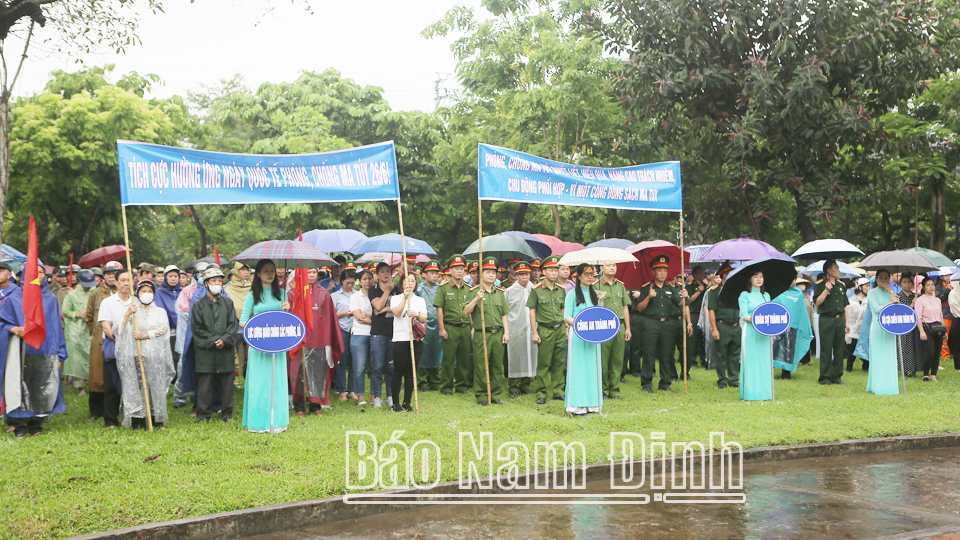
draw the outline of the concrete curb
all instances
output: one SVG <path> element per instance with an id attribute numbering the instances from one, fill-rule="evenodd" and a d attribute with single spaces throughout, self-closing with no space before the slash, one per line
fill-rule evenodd
<path id="1" fill-rule="evenodd" d="M 417 506 L 345 504 L 340 496 L 316 500 L 299 501 L 151 524 L 74 537 L 75 540 L 207 540 L 211 538 L 228 539 L 241 538 L 340 521 L 360 518 L 400 510 L 411 509 Z M 743 451 L 743 465 L 803 459 L 833 457 L 882 452 L 896 452 L 960 447 L 960 433 L 855 440 L 827 443 L 754 448 Z M 402 493 L 435 494 L 464 493 L 457 482 L 445 482 L 430 490 L 406 490 L 377 492 L 384 494 Z M 610 480 L 610 466 L 607 462 L 588 466 L 586 470 L 587 482 Z M 644 460 L 634 462 L 634 466 L 652 467 L 656 473 L 673 466 L 674 457 L 648 463 Z M 482 491 L 491 494 L 500 490 L 495 489 Z M 713 455 L 714 463 L 719 461 L 720 455 Z M 480 489 L 475 487 L 471 492 L 480 493 Z"/>

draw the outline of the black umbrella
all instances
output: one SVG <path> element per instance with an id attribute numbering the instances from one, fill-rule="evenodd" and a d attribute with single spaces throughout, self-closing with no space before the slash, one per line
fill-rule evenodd
<path id="1" fill-rule="evenodd" d="M 789 289 L 793 281 L 797 276 L 796 270 L 792 262 L 781 259 L 767 257 L 752 260 L 745 263 L 739 268 L 731 272 L 728 276 L 726 282 L 720 292 L 720 300 L 731 307 L 737 305 L 740 293 L 748 290 L 750 276 L 757 271 L 762 271 L 764 279 L 764 289 L 773 299 Z"/>

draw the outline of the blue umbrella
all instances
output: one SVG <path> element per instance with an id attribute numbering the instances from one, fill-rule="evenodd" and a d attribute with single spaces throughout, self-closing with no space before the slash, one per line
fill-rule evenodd
<path id="1" fill-rule="evenodd" d="M 346 251 L 356 255 L 372 252 L 404 253 L 404 244 L 400 235 L 395 233 L 388 234 L 372 237 L 361 241 L 354 245 Z M 407 236 L 406 235 L 405 240 L 406 254 L 413 254 L 436 255 L 436 251 L 424 241 Z"/>
<path id="2" fill-rule="evenodd" d="M 585 246 L 585 248 L 604 247 L 620 249 L 625 249 L 636 244 L 636 243 L 629 240 L 616 238 L 610 238 L 591 243 Z"/>
<path id="3" fill-rule="evenodd" d="M 517 237 L 523 239 L 533 250 L 536 253 L 537 257 L 542 259 L 548 257 L 552 254 L 551 248 L 543 241 L 532 234 L 520 231 L 508 231 L 499 234 Z"/>
<path id="4" fill-rule="evenodd" d="M 303 234 L 303 241 L 312 245 L 322 251 L 328 253 L 345 252 L 358 243 L 369 238 L 364 234 L 352 229 L 330 229 L 324 230 L 316 229 L 307 232 Z"/>
<path id="5" fill-rule="evenodd" d="M 863 276 L 854 268 L 847 264 L 838 261 L 837 263 L 843 279 L 855 279 Z M 802 272 L 804 274 L 814 276 L 819 273 L 823 273 L 823 266 L 826 260 L 821 260 L 806 267 Z"/>
<path id="6" fill-rule="evenodd" d="M 706 244 L 704 245 L 699 245 L 685 246 L 685 250 L 691 254 L 690 261 L 691 264 L 706 262 L 722 262 L 720 261 L 710 261 L 702 257 L 713 245 L 711 244 Z"/>
<path id="7" fill-rule="evenodd" d="M 0 262 L 10 263 L 13 262 L 24 262 L 28 259 L 26 255 L 11 247 L 3 243 L 0 247 Z"/>

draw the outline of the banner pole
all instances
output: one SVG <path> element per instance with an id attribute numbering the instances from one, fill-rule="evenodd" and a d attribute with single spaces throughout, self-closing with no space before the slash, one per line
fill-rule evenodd
<path id="1" fill-rule="evenodd" d="M 410 352 L 412 368 L 412 379 L 414 399 L 414 406 L 415 412 L 419 412 L 416 364 L 412 324 L 412 319 L 407 315 L 410 348 Z M 408 275 L 406 256 L 406 245 L 403 225 L 401 201 L 397 198 L 399 225 L 402 244 L 403 258 L 402 264 L 403 272 L 402 276 L 401 291 Z M 407 313 L 410 307 L 409 299 L 405 299 Z M 399 396 L 394 396 L 394 400 L 399 400 Z M 395 401 L 393 406 L 398 406 Z"/>
<path id="2" fill-rule="evenodd" d="M 149 431 L 153 433 L 152 412 L 149 399 L 149 393 L 146 381 L 141 348 L 140 340 L 134 338 L 137 348 L 139 367 L 143 389 L 145 404 L 145 416 Z M 127 269 L 130 275 L 131 289 L 131 294 L 133 297 L 134 288 L 132 266 L 130 254 L 128 228 L 125 205 L 121 205 L 125 245 L 126 253 Z M 134 311 L 134 331 L 139 332 L 138 328 L 137 313 L 138 312 Z"/>
<path id="3" fill-rule="evenodd" d="M 484 357 L 487 394 L 488 399 L 487 403 L 492 405 L 492 398 L 490 380 L 489 360 L 486 339 L 485 328 L 484 301 L 481 300 L 480 304 L 481 325 L 481 329 Z M 478 241 L 479 263 L 481 268 L 479 274 L 479 285 L 483 292 L 482 279 L 483 272 L 482 267 L 483 262 L 482 241 L 482 202 L 478 197 L 478 231 L 479 237 Z"/>
<path id="4" fill-rule="evenodd" d="M 74 253 L 70 253 L 70 259 L 68 277 L 68 289 L 72 290 L 73 289 L 72 278 L 73 272 L 72 268 L 74 263 Z"/>
<path id="5" fill-rule="evenodd" d="M 688 317 L 689 299 L 683 302 L 682 316 L 683 326 L 681 330 L 682 338 L 682 350 L 683 360 L 682 364 L 683 370 L 684 394 L 688 394 L 687 373 L 687 335 L 686 328 L 690 321 Z M 682 211 L 679 214 L 679 231 L 680 253 L 680 279 L 681 293 L 685 288 L 685 272 L 684 249 L 684 223 Z"/>

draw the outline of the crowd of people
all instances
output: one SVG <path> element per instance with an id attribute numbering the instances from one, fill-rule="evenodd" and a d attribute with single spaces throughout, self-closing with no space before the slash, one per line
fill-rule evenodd
<path id="1" fill-rule="evenodd" d="M 168 418 L 167 398 L 170 391 L 174 410 L 187 407 L 198 422 L 233 420 L 235 388 L 243 387 L 242 426 L 253 432 L 285 431 L 291 414 L 324 416 L 332 397 L 369 407 L 411 412 L 414 385 L 421 392 L 472 394 L 480 406 L 497 405 L 526 393 L 534 395 L 539 406 L 558 399 L 569 414 L 582 415 L 602 411 L 603 400 L 618 400 L 628 376 L 638 378 L 642 392 L 674 392 L 673 383 L 700 367 L 715 371 L 717 389 L 739 388 L 742 400 L 772 400 L 775 365 L 786 379 L 813 355 L 819 358 L 819 384 L 843 384 L 842 373 L 852 371 L 858 358 L 868 374 L 867 392 L 896 395 L 900 373 L 936 383 L 941 359 L 960 346 L 960 332 L 949 333 L 951 318 L 960 315 L 960 292 L 948 277 L 900 275 L 880 270 L 858 279 L 842 280 L 836 261 L 825 262 L 822 276 L 798 275 L 789 290 L 773 299 L 765 292 L 763 272 L 753 272 L 734 304 L 720 294 L 733 267 L 727 262 L 716 268 L 693 267 L 688 275 L 669 275 L 669 256 L 656 257 L 650 264 L 652 282 L 632 291 L 616 278 L 616 264 L 563 266 L 557 256 L 527 261 L 467 260 L 463 254 L 419 264 L 413 255 L 396 265 L 375 261 L 360 266 L 338 254 L 334 265 L 293 271 L 263 259 L 252 268 L 237 261 L 229 270 L 202 262 L 190 269 L 142 263 L 132 272 L 116 261 L 97 268 L 61 267 L 48 283 L 41 279 L 47 336 L 39 350 L 23 342 L 24 299 L 10 266 L 0 262 L 0 349 L 7 351 L 4 420 L 15 436 L 39 435 L 50 416 L 64 411 L 63 384 L 88 397 L 89 417 L 109 428 L 163 427 Z M 312 322 L 301 345 L 281 357 L 250 348 L 242 337 L 245 324 L 258 313 L 289 310 Z M 622 322 L 617 336 L 599 346 L 583 341 L 572 329 L 575 316 L 592 305 L 611 308 Z M 759 334 L 749 320 L 755 307 L 770 300 L 787 306 L 793 316 L 790 332 L 774 338 Z M 900 346 L 878 324 L 879 310 L 895 301 L 912 306 L 920 319 L 915 331 L 901 338 Z"/>

